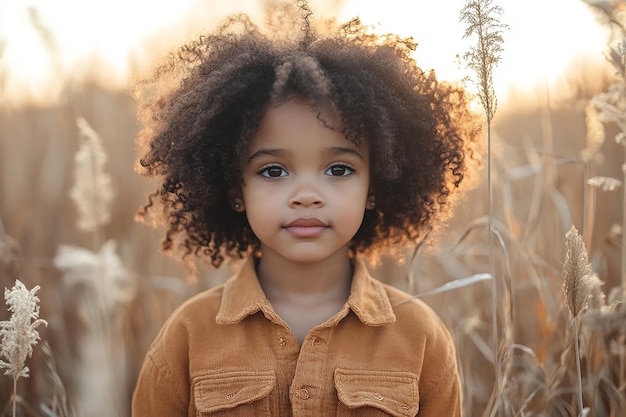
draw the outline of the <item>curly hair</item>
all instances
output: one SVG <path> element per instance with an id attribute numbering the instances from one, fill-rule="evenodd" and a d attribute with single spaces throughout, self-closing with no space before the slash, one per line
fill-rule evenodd
<path id="1" fill-rule="evenodd" d="M 244 213 L 235 213 L 229 202 L 229 190 L 242 185 L 242 158 L 267 109 L 295 97 L 307 99 L 313 108 L 330 107 L 338 116 L 346 138 L 359 145 L 368 144 L 371 156 L 370 183 L 376 199 L 376 209 L 366 211 L 362 225 L 352 241 L 352 247 L 357 253 L 371 254 L 415 242 L 431 227 L 436 216 L 446 211 L 451 193 L 461 183 L 467 170 L 466 161 L 480 132 L 467 94 L 461 86 L 438 81 L 433 71 L 424 72 L 410 55 L 417 45 L 412 39 L 391 35 L 376 35 L 356 18 L 342 25 L 325 22 L 323 36 L 313 26 L 310 9 L 305 1 L 297 1 L 299 29 L 290 40 L 282 29 L 266 34 L 243 14 L 232 16 L 213 33 L 186 44 L 167 57 L 150 78 L 138 84 L 139 116 L 144 126 L 138 136 L 141 153 L 137 169 L 144 175 L 162 178 L 161 184 L 138 214 L 141 219 L 160 203 L 166 232 L 160 247 L 167 252 L 179 251 L 183 262 L 194 265 L 193 257 L 208 257 L 214 266 L 219 266 L 226 257 L 240 257 L 256 248 L 259 242 L 251 230 Z M 162 88 L 167 80 L 176 82 L 174 87 Z"/>

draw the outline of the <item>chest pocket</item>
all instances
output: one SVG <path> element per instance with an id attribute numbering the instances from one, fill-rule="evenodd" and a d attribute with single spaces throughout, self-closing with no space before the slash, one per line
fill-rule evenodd
<path id="1" fill-rule="evenodd" d="M 232 371 L 205 375 L 194 378 L 193 385 L 194 402 L 196 410 L 196 416 L 214 416 L 218 417 L 235 416 L 270 416 L 270 395 L 276 386 L 276 377 L 273 370 L 267 371 Z"/>
<path id="2" fill-rule="evenodd" d="M 339 400 L 337 411 L 337 417 L 381 417 L 388 416 L 401 417 L 416 416 L 419 409 L 419 394 L 417 376 L 413 373 L 397 371 L 367 371 L 337 368 L 334 373 L 334 380 Z"/>

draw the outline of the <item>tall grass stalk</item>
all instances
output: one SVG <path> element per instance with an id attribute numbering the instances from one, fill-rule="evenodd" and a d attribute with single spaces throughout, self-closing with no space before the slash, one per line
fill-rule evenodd
<path id="1" fill-rule="evenodd" d="M 125 269 L 121 259 L 118 255 L 116 241 L 110 240 L 103 244 L 100 251 L 94 252 L 78 247 L 61 245 L 53 261 L 55 265 L 63 274 L 63 291 L 71 297 L 73 302 L 84 316 L 85 328 L 78 341 L 81 358 L 76 367 L 75 378 L 80 382 L 75 402 L 79 414 L 85 416 L 105 415 L 110 416 L 119 415 L 117 408 L 124 402 L 125 396 L 124 388 L 127 383 L 125 369 L 128 354 L 124 350 L 124 325 L 129 303 L 134 299 L 136 292 L 135 276 Z"/>
<path id="2" fill-rule="evenodd" d="M 622 208 L 622 231 L 621 235 L 622 239 L 622 252 L 621 257 L 622 261 L 621 266 L 621 284 L 622 294 L 626 294 L 626 162 L 622 166 L 623 176 L 624 181 Z M 626 161 L 626 144 L 625 147 L 625 153 L 624 160 Z"/>
<path id="3" fill-rule="evenodd" d="M 574 331 L 574 337 L 578 390 L 577 396 L 579 413 L 580 417 L 584 415 L 582 375 L 580 364 L 581 357 L 579 343 L 579 316 L 588 306 L 589 299 L 594 289 L 596 282 L 592 275 L 592 271 L 584 241 L 573 225 L 566 235 L 566 254 L 563 271 L 563 288 L 567 307 L 571 315 Z"/>
<path id="4" fill-rule="evenodd" d="M 70 195 L 79 212 L 78 221 L 78 228 L 93 234 L 94 251 L 98 249 L 102 242 L 101 227 L 111 221 L 110 207 L 114 196 L 111 176 L 104 170 L 107 158 L 98 134 L 84 118 L 78 118 L 76 123 L 83 141 L 75 155 L 74 176 L 74 185 L 70 191 Z"/>
<path id="5" fill-rule="evenodd" d="M 584 166 L 583 167 L 584 193 L 583 200 L 583 229 L 582 234 L 585 239 L 586 246 L 591 248 L 591 237 L 593 233 L 593 229 L 596 209 L 595 203 L 596 199 L 596 192 L 595 188 L 600 184 L 594 182 L 594 177 L 592 177 L 592 167 L 597 156 L 605 139 L 604 125 L 599 118 L 597 109 L 589 102 L 585 109 L 586 139 L 586 147 L 581 151 L 581 155 Z M 593 187 L 586 187 L 591 184 Z"/>
<path id="6" fill-rule="evenodd" d="M 460 21 L 467 25 L 463 37 L 468 38 L 473 36 L 477 37 L 477 44 L 470 47 L 463 57 L 469 69 L 475 72 L 476 76 L 474 82 L 478 89 L 478 96 L 486 116 L 488 147 L 487 145 L 488 171 L 489 250 L 489 261 L 492 278 L 492 338 L 496 379 L 498 392 L 502 391 L 498 355 L 499 347 L 497 302 L 498 300 L 497 279 L 494 250 L 493 201 L 492 156 L 492 145 L 491 124 L 497 108 L 497 98 L 493 84 L 493 69 L 501 60 L 503 38 L 502 34 L 507 25 L 500 23 L 500 17 L 503 12 L 501 6 L 493 5 L 492 0 L 468 0 L 460 12 Z"/>
<path id="7" fill-rule="evenodd" d="M 61 75 L 63 71 L 62 70 L 63 64 L 62 66 L 61 56 L 58 43 L 50 27 L 41 16 L 38 10 L 35 6 L 29 6 L 27 9 L 28 17 L 31 25 L 35 32 L 38 36 L 49 56 L 51 63 L 56 75 Z"/>
<path id="8" fill-rule="evenodd" d="M 9 320 L 0 322 L 0 334 L 1 338 L 0 351 L 0 369 L 5 368 L 5 374 L 13 377 L 12 416 L 16 416 L 17 392 L 17 382 L 19 377 L 29 377 L 29 369 L 25 364 L 26 359 L 32 355 L 33 347 L 40 338 L 36 328 L 42 324 L 47 326 L 47 322 L 39 317 L 39 299 L 35 294 L 41 287 L 35 286 L 32 290 L 28 289 L 17 279 L 12 289 L 5 289 L 4 297 L 9 310 L 12 314 Z"/>
<path id="9" fill-rule="evenodd" d="M 583 160 L 583 182 L 584 186 L 583 193 L 583 213 L 582 234 L 585 244 L 590 247 L 591 243 L 591 238 L 593 231 L 593 227 L 595 212 L 596 191 L 594 186 L 589 187 L 592 173 L 592 167 L 590 161 Z"/>
<path id="10" fill-rule="evenodd" d="M 626 184 L 626 36 L 613 47 L 610 48 L 607 58 L 609 62 L 614 69 L 617 78 L 616 82 L 609 87 L 608 91 L 597 95 L 592 99 L 592 103 L 598 110 L 598 115 L 600 120 L 606 123 L 616 123 L 620 129 L 620 133 L 616 135 L 615 139 L 617 143 L 622 145 L 624 150 L 624 156 L 622 168 L 625 178 Z M 622 291 L 626 291 L 626 233 L 623 232 L 626 228 L 626 186 L 624 190 L 622 213 L 622 236 L 621 267 L 621 275 L 620 280 Z"/>
<path id="11" fill-rule="evenodd" d="M 125 398 L 124 388 L 127 382 L 125 373 L 126 353 L 120 341 L 124 340 L 124 322 L 127 304 L 134 298 L 136 289 L 135 276 L 125 269 L 117 251 L 117 243 L 113 240 L 103 241 L 103 227 L 111 221 L 110 208 L 113 202 L 114 193 L 112 177 L 104 170 L 107 159 L 99 135 L 83 117 L 76 120 L 82 142 L 75 155 L 74 182 L 70 195 L 78 210 L 77 226 L 81 231 L 91 232 L 93 239 L 93 250 L 61 244 L 52 263 L 63 273 L 63 286 L 83 311 L 86 327 L 78 342 L 81 356 L 76 373 L 79 384 L 76 402 L 79 414 L 86 416 L 107 415 L 119 415 L 119 409 Z"/>
<path id="12" fill-rule="evenodd" d="M 608 92 L 601 94 L 593 98 L 592 102 L 602 110 L 605 122 L 616 122 L 621 129 L 615 140 L 624 146 L 624 161 L 622 168 L 624 175 L 624 184 L 626 184 L 626 106 L 625 102 L 626 82 L 626 25 L 623 21 L 623 2 L 599 2 L 592 0 L 583 0 L 597 15 L 600 21 L 612 30 L 614 37 L 622 40 L 614 47 L 610 48 L 607 58 L 609 62 L 614 69 L 618 80 L 610 87 Z M 621 280 L 621 288 L 622 294 L 626 293 L 626 185 L 623 192 L 622 222 Z"/>

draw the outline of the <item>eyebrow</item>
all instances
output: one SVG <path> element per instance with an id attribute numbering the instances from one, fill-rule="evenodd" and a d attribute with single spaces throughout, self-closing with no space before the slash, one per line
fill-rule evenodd
<path id="1" fill-rule="evenodd" d="M 258 150 L 254 153 L 248 158 L 248 164 L 252 163 L 255 160 L 263 156 L 281 156 L 285 155 L 285 151 L 281 149 L 263 148 Z"/>
<path id="2" fill-rule="evenodd" d="M 268 148 L 262 148 L 253 153 L 248 159 L 248 164 L 252 163 L 255 160 L 265 156 L 278 157 L 283 156 L 289 152 L 282 149 Z M 351 155 L 356 157 L 362 160 L 364 160 L 363 156 L 356 149 L 349 147 L 330 147 L 325 151 L 330 155 L 342 156 L 343 155 Z"/>
<path id="3" fill-rule="evenodd" d="M 355 156 L 362 160 L 364 160 L 363 156 L 356 149 L 349 147 L 332 147 L 328 149 L 328 153 L 332 155 L 338 155 L 336 156 L 346 155 L 350 155 Z"/>

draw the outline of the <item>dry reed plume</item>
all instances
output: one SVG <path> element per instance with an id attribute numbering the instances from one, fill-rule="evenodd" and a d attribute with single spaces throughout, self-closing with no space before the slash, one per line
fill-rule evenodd
<path id="1" fill-rule="evenodd" d="M 17 280 L 11 289 L 5 289 L 4 297 L 9 310 L 12 314 L 10 320 L 0 322 L 1 349 L 0 354 L 0 369 L 5 368 L 5 375 L 10 375 L 13 379 L 13 394 L 12 401 L 13 409 L 12 416 L 16 416 L 17 394 L 17 382 L 19 377 L 29 377 L 29 369 L 25 364 L 27 358 L 32 356 L 33 348 L 40 338 L 37 329 L 42 324 L 47 326 L 46 320 L 39 318 L 39 299 L 36 294 L 40 287 L 36 286 L 31 290 L 27 289 L 21 281 Z"/>
<path id="2" fill-rule="evenodd" d="M 76 123 L 79 128 L 83 142 L 75 155 L 74 174 L 74 185 L 70 191 L 70 195 L 79 212 L 77 223 L 79 229 L 95 233 L 95 245 L 99 243 L 98 229 L 111 221 L 110 209 L 114 195 L 111 178 L 104 169 L 107 157 L 102 147 L 100 136 L 93 129 L 84 118 L 78 118 Z"/>
<path id="3" fill-rule="evenodd" d="M 100 246 L 102 227 L 111 221 L 110 209 L 114 195 L 111 176 L 104 170 L 106 157 L 99 135 L 82 117 L 76 121 L 84 141 L 75 155 L 74 184 L 70 192 L 79 212 L 78 229 L 93 233 L 94 251 L 70 245 L 60 245 L 53 260 L 55 266 L 63 275 L 62 289 L 75 296 L 76 307 L 82 310 L 85 330 L 78 341 L 80 353 L 76 374 L 80 382 L 75 405 L 82 417 L 110 416 L 119 415 L 123 403 L 127 402 L 127 395 L 121 388 L 126 385 L 126 355 L 123 344 L 118 343 L 123 337 L 126 308 L 135 297 L 136 289 L 135 275 L 126 270 L 117 252 L 117 243 L 110 239 Z"/>
<path id="4" fill-rule="evenodd" d="M 614 30 L 614 36 L 618 38 L 618 42 L 608 50 L 607 59 L 615 74 L 615 81 L 606 91 L 595 96 L 590 102 L 598 109 L 599 119 L 605 123 L 615 123 L 620 130 L 615 137 L 615 141 L 623 147 L 622 177 L 626 183 L 626 32 L 624 22 L 626 18 L 624 11 L 626 7 L 626 3 L 619 1 L 603 1 L 595 2 L 588 0 L 586 2 L 597 12 L 601 20 Z M 626 233 L 623 232 L 626 227 L 626 188 L 624 186 L 622 202 L 623 206 L 622 221 L 622 239 L 621 243 L 622 249 L 621 255 L 622 261 L 620 280 L 623 291 L 626 291 Z M 609 189 L 615 189 L 622 182 L 614 178 L 609 178 L 610 184 Z"/>
<path id="5" fill-rule="evenodd" d="M 575 351 L 578 382 L 578 401 L 579 417 L 587 416 L 588 410 L 584 408 L 583 403 L 582 372 L 581 374 L 580 363 L 581 359 L 580 355 L 578 319 L 580 314 L 587 309 L 589 303 L 589 299 L 594 292 L 593 287 L 598 285 L 599 280 L 593 278 L 592 271 L 583 239 L 573 225 L 566 235 L 566 254 L 563 271 L 563 288 L 567 307 L 573 319 Z"/>
<path id="6" fill-rule="evenodd" d="M 565 244 L 566 248 L 566 255 L 563 270 L 563 287 L 567 307 L 572 317 L 577 318 L 588 306 L 589 298 L 593 292 L 593 287 L 597 285 L 597 281 L 593 278 L 592 272 L 584 242 L 576 229 L 574 226 L 567 232 Z"/>
<path id="7" fill-rule="evenodd" d="M 468 68 L 474 72 L 477 77 L 473 80 L 478 89 L 478 96 L 486 117 L 487 133 L 488 208 L 489 258 L 490 272 L 492 277 L 491 284 L 492 292 L 491 296 L 492 316 L 492 340 L 494 360 L 496 371 L 496 388 L 494 392 L 494 398 L 499 398 L 503 383 L 500 366 L 499 351 L 498 306 L 499 301 L 498 288 L 498 276 L 496 269 L 493 238 L 496 233 L 493 220 L 492 140 L 491 129 L 492 121 L 497 108 L 497 98 L 493 85 L 493 69 L 500 63 L 503 49 L 503 30 L 508 27 L 500 21 L 503 11 L 501 7 L 493 4 L 492 0 L 468 0 L 460 13 L 460 21 L 466 24 L 464 38 L 476 37 L 476 44 L 469 49 L 463 56 Z M 498 410 L 499 404 L 497 399 L 492 412 Z"/>
<path id="8" fill-rule="evenodd" d="M 503 50 L 503 31 L 509 27 L 500 21 L 503 10 L 500 6 L 494 5 L 492 0 L 468 0 L 461 11 L 460 20 L 467 25 L 463 38 L 477 36 L 477 43 L 466 52 L 463 57 L 467 64 L 468 68 L 475 72 L 476 76 L 474 83 L 478 88 L 478 96 L 489 123 L 493 118 L 497 108 L 497 97 L 494 90 L 493 81 L 493 70 L 501 61 L 501 54 Z"/>

